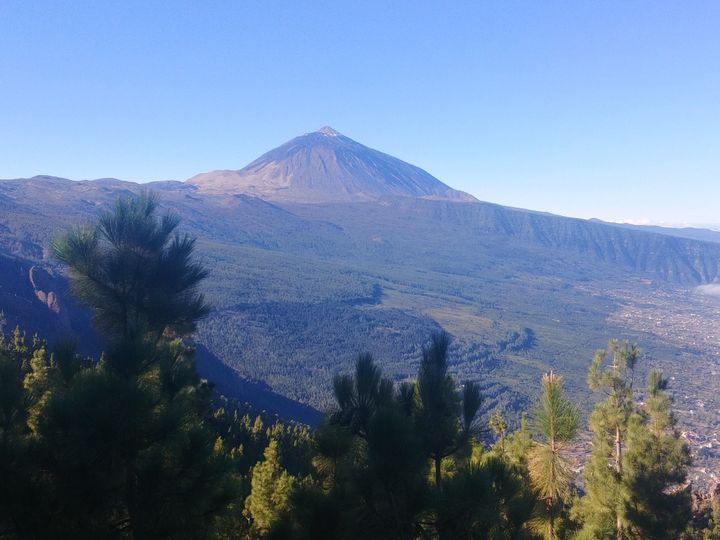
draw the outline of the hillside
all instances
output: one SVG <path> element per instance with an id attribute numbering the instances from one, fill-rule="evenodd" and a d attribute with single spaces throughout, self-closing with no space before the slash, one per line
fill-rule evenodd
<path id="1" fill-rule="evenodd" d="M 648 363 L 668 369 L 683 384 L 696 386 L 696 396 L 677 396 L 682 418 L 689 422 L 712 421 L 712 384 L 702 375 L 714 363 L 714 299 L 695 294 L 695 288 L 719 278 L 720 245 L 476 201 L 456 201 L 430 195 L 433 184 L 419 182 L 415 166 L 400 179 L 386 179 L 403 187 L 403 196 L 372 191 L 378 184 L 368 170 L 381 175 L 383 168 L 366 166 L 354 178 L 360 194 L 375 193 L 366 200 L 332 201 L 256 197 L 233 185 L 169 182 L 142 185 L 110 179 L 76 182 L 50 177 L 0 181 L 0 252 L 22 262 L 26 271 L 35 264 L 56 275 L 61 271 L 49 257 L 48 242 L 58 231 L 90 219 L 120 196 L 149 187 L 161 193 L 163 205 L 182 216 L 184 230 L 198 237 L 198 254 L 211 272 L 204 289 L 215 310 L 200 326 L 198 340 L 218 382 L 237 387 L 244 381 L 264 391 L 319 408 L 327 406 L 332 374 L 348 370 L 357 351 L 372 350 L 388 375 L 402 381 L 416 372 L 420 347 L 432 331 L 442 327 L 455 335 L 452 370 L 459 377 L 481 381 L 486 395 L 485 410 L 502 403 L 516 409 L 527 403 L 542 371 L 553 368 L 567 376 L 569 392 L 585 397 L 585 375 L 592 353 L 611 337 L 627 337 L 639 342 L 648 353 Z M 0 309 L 34 330 L 36 321 L 9 296 L 0 294 Z M 302 137 L 304 151 L 323 153 L 339 137 L 320 133 Z M 291 153 L 291 147 L 270 152 L 242 171 Z M 47 311 L 31 288 L 21 293 L 34 307 Z M 688 413 L 700 395 L 707 397 L 705 410 Z M 15 274 L 5 273 L 5 290 L 12 290 Z"/>
<path id="2" fill-rule="evenodd" d="M 720 243 L 720 231 L 705 228 L 689 227 L 669 227 L 653 225 L 639 225 L 624 223 L 610 223 L 595 219 L 589 220 L 591 221 L 615 226 L 634 230 L 638 230 L 646 232 L 652 232 L 672 236 L 707 242 Z"/>

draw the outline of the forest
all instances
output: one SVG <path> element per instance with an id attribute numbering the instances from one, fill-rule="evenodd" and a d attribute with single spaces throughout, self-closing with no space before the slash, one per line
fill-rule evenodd
<path id="1" fill-rule="evenodd" d="M 334 401 L 318 427 L 279 420 L 217 394 L 211 381 L 201 379 L 195 369 L 192 333 L 211 308 L 198 289 L 208 273 L 194 256 L 195 240 L 178 232 L 179 219 L 171 213 L 160 214 L 156 197 L 145 192 L 141 197 L 121 198 L 91 226 L 73 228 L 53 243 L 53 254 L 66 265 L 76 299 L 91 310 L 106 351 L 98 359 L 81 356 L 72 340 L 51 344 L 16 327 L 0 344 L 0 538 L 437 539 L 711 539 L 720 538 L 720 500 L 697 497 L 686 477 L 691 453 L 679 433 L 665 374 L 647 369 L 647 381 L 640 385 L 636 372 L 643 352 L 631 342 L 612 340 L 588 360 L 587 384 L 596 398 L 586 431 L 580 406 L 566 396 L 561 373 L 548 372 L 537 381 L 540 398 L 528 408 L 518 429 L 510 431 L 507 411 L 497 408 L 488 419 L 478 415 L 485 397 L 476 383 L 451 376 L 452 337 L 443 331 L 431 330 L 421 351 L 414 380 L 399 383 L 385 377 L 370 352 L 358 351 L 354 372 L 330 377 Z M 517 349 L 533 346 L 533 330 L 524 328 L 507 336 L 496 348 Z"/>

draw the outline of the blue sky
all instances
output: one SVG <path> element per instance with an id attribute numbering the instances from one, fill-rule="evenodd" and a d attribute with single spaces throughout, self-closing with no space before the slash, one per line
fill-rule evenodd
<path id="1" fill-rule="evenodd" d="M 0 179 L 47 174 L 79 179 L 111 176 L 136 181 L 187 178 L 210 169 L 241 168 L 257 156 L 295 136 L 328 125 L 359 141 L 417 165 L 449 184 L 487 201 L 574 216 L 680 224 L 720 223 L 720 2 L 580 1 L 383 2 L 305 1 L 87 1 L 57 2 L 2 0 L 0 4 Z"/>

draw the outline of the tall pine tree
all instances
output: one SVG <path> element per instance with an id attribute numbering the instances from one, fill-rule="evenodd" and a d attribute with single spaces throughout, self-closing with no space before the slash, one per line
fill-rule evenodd
<path id="1" fill-rule="evenodd" d="M 640 351 L 636 346 L 612 340 L 606 349 L 597 351 L 591 365 L 588 377 L 588 385 L 593 390 L 602 392 L 606 398 L 596 406 L 590 418 L 590 428 L 593 434 L 591 455 L 584 468 L 585 494 L 579 508 L 583 523 L 581 538 L 614 538 L 621 540 L 626 537 L 625 501 L 627 496 L 623 484 L 623 456 L 630 419 L 634 412 L 633 391 L 633 380 L 635 367 L 640 357 Z"/>
<path id="2" fill-rule="evenodd" d="M 556 519 L 562 499 L 567 493 L 572 477 L 571 465 L 566 454 L 566 447 L 576 434 L 579 417 L 577 410 L 562 393 L 562 379 L 551 371 L 542 377 L 542 394 L 535 413 L 535 427 L 540 436 L 529 452 L 528 465 L 531 483 L 544 505 L 546 524 L 544 532 L 549 540 L 556 539 Z"/>
<path id="3" fill-rule="evenodd" d="M 121 535 L 136 537 L 202 536 L 212 529 L 213 520 L 237 496 L 237 484 L 227 459 L 207 424 L 211 409 L 210 386 L 196 375 L 192 348 L 180 340 L 209 309 L 197 289 L 207 272 L 193 260 L 194 240 L 177 232 L 178 218 L 170 214 L 159 215 L 158 199 L 146 192 L 138 197 L 120 198 L 112 210 L 102 214 L 95 225 L 70 231 L 54 244 L 56 256 L 69 266 L 73 292 L 91 309 L 108 345 L 102 362 L 87 367 L 75 362 L 57 364 L 66 375 L 56 378 L 56 388 L 41 405 L 36 432 L 45 449 L 47 473 L 53 480 L 54 515 L 46 534 L 102 537 Z M 44 391 L 43 359 L 33 358 L 29 388 L 36 392 Z"/>
<path id="4" fill-rule="evenodd" d="M 648 375 L 648 382 L 644 404 L 632 418 L 628 429 L 627 448 L 624 458 L 624 475 L 623 482 L 627 493 L 624 512 L 632 538 L 675 538 L 684 530 L 691 514 L 690 486 L 686 484 L 687 468 L 690 463 L 689 449 L 676 430 L 676 420 L 671 409 L 671 400 L 666 391 L 667 381 L 659 370 L 651 370 Z"/>
<path id="5" fill-rule="evenodd" d="M 278 444 L 277 440 L 271 440 L 264 452 L 263 461 L 258 463 L 252 470 L 251 493 L 246 500 L 245 508 L 250 517 L 254 530 L 261 536 L 265 536 L 288 508 L 291 494 L 296 482 L 295 478 L 290 475 L 282 467 L 279 460 Z"/>
<path id="6" fill-rule="evenodd" d="M 430 345 L 423 348 L 422 359 L 417 382 L 419 404 L 416 414 L 417 422 L 427 455 L 433 461 L 436 488 L 440 489 L 442 481 L 442 460 L 456 453 L 469 439 L 471 429 L 481 403 L 479 388 L 473 382 L 466 382 L 461 395 L 455 387 L 455 383 L 448 371 L 448 362 L 447 357 L 451 338 L 444 331 L 433 335 Z"/>

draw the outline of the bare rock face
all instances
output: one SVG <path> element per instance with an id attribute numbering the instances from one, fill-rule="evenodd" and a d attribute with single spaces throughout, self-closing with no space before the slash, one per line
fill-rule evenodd
<path id="1" fill-rule="evenodd" d="M 405 197 L 461 201 L 476 201 L 471 195 L 453 189 L 423 170 L 391 156 L 365 146 L 343 135 L 329 127 L 324 127 L 318 131 L 300 136 L 265 154 L 241 170 L 220 170 L 201 174 L 189 179 L 187 183 L 195 186 L 201 191 L 212 193 L 245 194 L 280 202 L 315 203 L 368 201 L 386 197 Z"/>
<path id="2" fill-rule="evenodd" d="M 37 298 L 51 310 L 54 314 L 60 314 L 61 309 L 59 301 L 55 292 L 49 290 L 53 284 L 54 278 L 51 273 L 37 266 L 32 266 L 28 272 L 31 285 Z"/>

